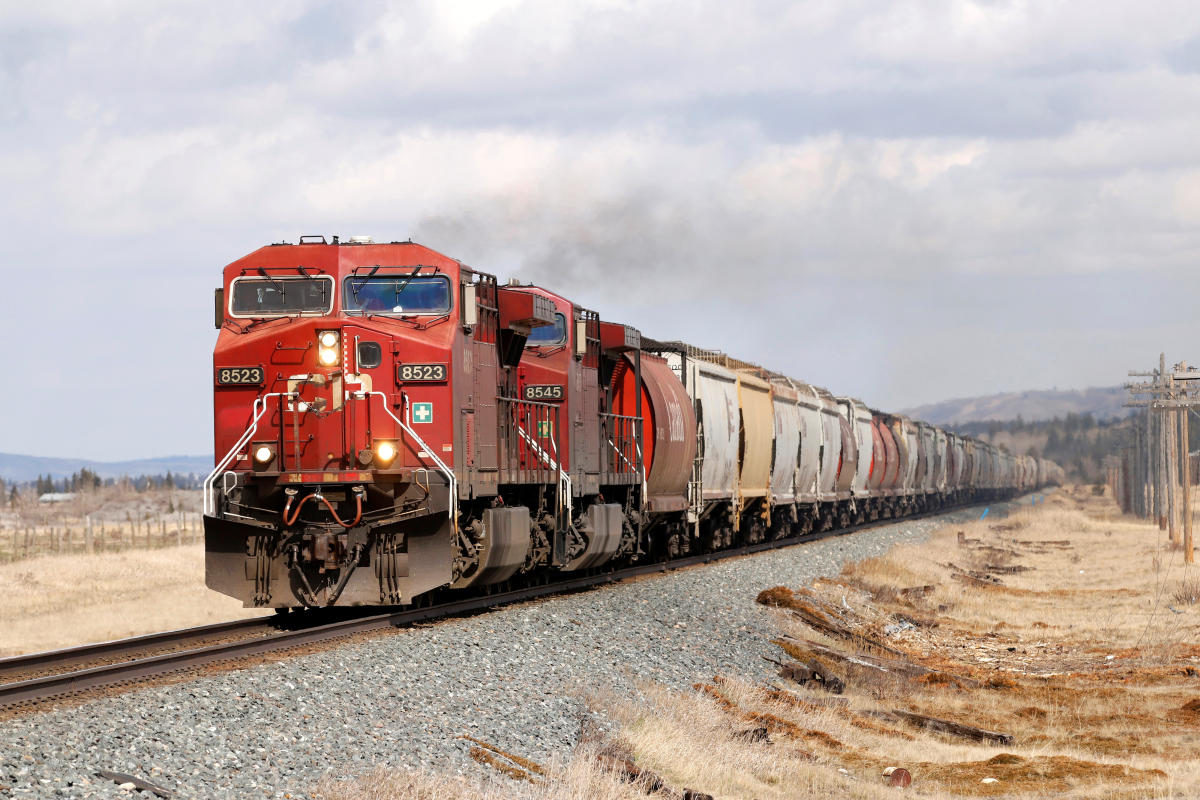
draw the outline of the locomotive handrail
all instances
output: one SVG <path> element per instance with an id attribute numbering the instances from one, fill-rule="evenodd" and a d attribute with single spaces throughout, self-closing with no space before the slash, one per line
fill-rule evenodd
<path id="1" fill-rule="evenodd" d="M 274 392 L 255 399 L 252 408 L 253 413 L 251 423 L 235 444 L 214 468 L 206 478 L 202 485 L 203 497 L 203 514 L 207 516 L 213 516 L 215 511 L 215 482 L 219 474 L 223 472 L 237 454 L 253 437 L 257 430 L 258 422 L 266 411 L 267 399 L 273 397 L 294 397 L 295 393 Z"/>
<path id="2" fill-rule="evenodd" d="M 439 470 L 448 479 L 449 489 L 449 508 L 448 513 L 452 524 L 457 532 L 458 503 L 457 480 L 456 475 L 408 424 L 392 413 L 388 405 L 387 397 L 383 392 L 377 391 L 354 393 L 359 396 L 377 395 L 382 399 L 384 411 L 419 445 L 418 458 L 424 453 L 433 461 Z M 405 394 L 404 399 L 404 415 L 411 419 L 409 398 Z"/>
<path id="3" fill-rule="evenodd" d="M 648 494 L 647 477 L 640 445 L 635 436 L 631 441 L 633 445 L 637 461 L 636 465 L 631 462 L 614 440 L 613 436 L 609 436 L 607 442 L 620 459 L 628 465 L 633 473 L 639 477 L 641 485 L 642 497 L 642 507 L 644 508 L 648 500 Z M 631 423 L 641 422 L 644 417 L 610 414 L 602 414 L 601 417 L 619 421 L 625 421 Z"/>
<path id="4" fill-rule="evenodd" d="M 565 526 L 570 528 L 573 518 L 573 493 L 571 480 L 568 473 L 558 463 L 559 481 L 558 489 L 560 496 L 560 508 L 566 508 Z M 556 436 L 551 436 L 550 441 L 554 457 L 557 461 L 559 455 L 557 451 L 557 441 Z"/>
<path id="5" fill-rule="evenodd" d="M 544 409 L 548 412 L 554 411 L 554 427 L 549 437 L 553 453 L 549 453 L 537 443 L 521 423 L 521 416 L 518 412 L 513 418 L 512 422 L 517 434 L 527 445 L 531 453 L 544 463 L 552 470 L 558 473 L 558 494 L 559 508 L 566 510 L 566 524 L 569 525 L 573 516 L 573 495 L 572 484 L 569 474 L 558 462 L 557 441 L 557 405 L 500 396 L 499 401 L 512 404 L 519 410 L 523 406 L 532 409 Z"/>
<path id="6" fill-rule="evenodd" d="M 542 448 L 518 421 L 516 427 L 519 434 L 534 453 L 552 469 L 558 472 L 559 478 L 558 486 L 560 507 L 565 508 L 567 512 L 566 521 L 569 525 L 573 515 L 572 483 L 568 474 L 557 461 L 557 448 L 555 439 L 552 435 L 549 440 L 554 449 L 553 456 Z"/>
<path id="7" fill-rule="evenodd" d="M 640 474 L 639 470 L 619 448 L 612 438 L 607 438 L 607 442 L 620 459 L 626 463 L 635 474 Z"/>
<path id="8" fill-rule="evenodd" d="M 648 490 L 647 475 L 643 456 L 641 450 L 640 443 L 635 439 L 634 444 L 640 469 L 642 496 L 641 506 L 644 510 L 648 502 Z"/>

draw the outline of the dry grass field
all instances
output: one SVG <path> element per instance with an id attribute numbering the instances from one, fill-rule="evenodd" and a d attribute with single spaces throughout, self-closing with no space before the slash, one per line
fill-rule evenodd
<path id="1" fill-rule="evenodd" d="M 189 545 L 91 554 L 43 555 L 0 565 L 0 586 L 6 587 L 4 602 L 0 606 L 0 657 L 244 617 L 267 612 L 243 609 L 238 601 L 210 591 L 204 585 L 202 544 Z"/>
<path id="2" fill-rule="evenodd" d="M 621 724 L 615 739 L 583 742 L 567 764 L 533 765 L 480 745 L 475 759 L 495 767 L 492 778 L 479 780 L 379 771 L 356 781 L 319 787 L 324 799 L 644 797 L 645 781 L 659 779 L 678 798 L 685 788 L 728 798 L 1006 797 L 1157 798 L 1200 796 L 1200 567 L 1183 567 L 1181 555 L 1154 526 L 1119 516 L 1110 500 L 1087 491 L 1058 491 L 1045 505 L 940 531 L 924 544 L 898 547 L 884 557 L 848 566 L 838 578 L 807 587 L 770 587 L 759 597 L 778 617 L 779 637 L 763 644 L 763 655 L 789 664 L 792 676 L 762 686 L 733 675 L 715 676 L 684 693 L 646 685 L 641 699 L 598 697 L 593 702 Z M 911 787 L 889 787 L 883 773 L 894 766 L 908 771 Z M 627 764 L 654 774 L 631 785 Z M 844 682 L 844 693 L 826 691 L 836 680 Z"/>
<path id="3" fill-rule="evenodd" d="M 0 607 L 0 657 L 251 616 L 265 612 L 242 609 L 240 603 L 212 592 L 205 588 L 199 491 L 156 489 L 137 491 L 131 485 L 120 484 L 82 491 L 64 503 L 43 504 L 29 491 L 17 502 L 0 510 L 0 586 L 5 587 L 5 601 Z"/>

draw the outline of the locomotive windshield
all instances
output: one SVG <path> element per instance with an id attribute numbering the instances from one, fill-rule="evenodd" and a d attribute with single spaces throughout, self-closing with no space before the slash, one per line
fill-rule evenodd
<path id="1" fill-rule="evenodd" d="M 343 293 L 343 306 L 346 313 L 373 314 L 444 314 L 450 310 L 450 283 L 446 275 L 418 276 L 404 274 L 383 276 L 375 275 L 353 276 L 345 279 Z"/>
<path id="2" fill-rule="evenodd" d="M 263 276 L 265 277 L 237 277 L 232 282 L 231 312 L 236 316 L 275 316 L 291 314 L 329 314 L 333 305 L 334 283 L 331 276 L 324 276 L 308 278 Z"/>
<path id="3" fill-rule="evenodd" d="M 538 346 L 557 345 L 565 343 L 567 334 L 566 319 L 563 313 L 556 313 L 554 325 L 541 325 L 532 329 L 527 339 L 526 346 Z"/>

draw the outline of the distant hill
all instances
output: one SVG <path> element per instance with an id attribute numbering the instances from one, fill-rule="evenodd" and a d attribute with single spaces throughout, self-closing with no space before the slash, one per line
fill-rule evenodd
<path id="1" fill-rule="evenodd" d="M 1081 415 L 1090 413 L 1097 421 L 1125 418 L 1131 410 L 1122 406 L 1129 396 L 1121 386 L 1062 391 L 1054 390 L 1038 390 L 949 400 L 920 406 L 903 411 L 904 415 L 938 425 L 959 424 L 973 422 L 1015 420 L 1018 416 L 1027 422 L 1063 418 L 1072 413 Z"/>
<path id="2" fill-rule="evenodd" d="M 81 459 L 36 456 L 0 453 L 0 477 L 9 483 L 30 481 L 47 474 L 56 479 L 62 479 L 85 467 L 103 478 L 118 478 L 122 476 L 162 475 L 168 471 L 180 475 L 194 474 L 202 477 L 210 472 L 214 463 L 212 456 L 193 456 L 183 455 L 115 462 L 106 462 Z"/>
<path id="3" fill-rule="evenodd" d="M 938 425 L 961 425 L 965 423 L 1014 420 L 1019 416 L 1027 422 L 1064 418 L 1071 413 L 1078 415 L 1090 413 L 1097 422 L 1127 417 L 1131 410 L 1123 407 L 1128 395 L 1120 386 L 1066 391 L 1048 390 L 1030 391 L 948 400 L 907 409 L 902 414 Z M 85 467 L 105 479 L 124 476 L 162 475 L 169 471 L 175 474 L 205 476 L 212 469 L 213 457 L 183 455 L 116 462 L 0 453 L 0 478 L 10 483 L 30 481 L 47 474 L 56 479 L 64 478 Z"/>

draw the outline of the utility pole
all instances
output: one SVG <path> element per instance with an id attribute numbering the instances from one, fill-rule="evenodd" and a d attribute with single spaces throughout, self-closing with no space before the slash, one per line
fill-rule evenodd
<path id="1" fill-rule="evenodd" d="M 1162 414 L 1152 414 L 1161 426 L 1165 447 L 1163 453 L 1165 487 L 1167 496 L 1169 520 L 1169 540 L 1174 544 L 1179 543 L 1179 500 L 1177 488 L 1178 466 L 1177 456 L 1178 452 L 1175 436 L 1176 427 L 1173 413 L 1167 412 Z M 1165 392 L 1164 397 L 1171 399 L 1174 379 L 1166 375 L 1165 356 L 1160 353 L 1160 374 L 1159 383 Z"/>
<path id="2" fill-rule="evenodd" d="M 1191 501 L 1191 487 L 1189 437 L 1189 421 L 1188 416 L 1191 405 L 1186 405 L 1179 409 L 1180 423 L 1180 446 L 1182 453 L 1182 469 L 1183 511 L 1184 519 L 1183 530 L 1185 563 L 1194 563 L 1192 512 Z M 1181 362 L 1178 368 L 1185 372 L 1189 372 L 1186 362 Z M 1200 373 L 1195 377 L 1200 381 Z"/>
<path id="3" fill-rule="evenodd" d="M 1160 368 L 1152 373 L 1128 373 L 1132 376 L 1154 377 L 1153 383 L 1125 384 L 1133 395 L 1150 395 L 1148 400 L 1132 400 L 1125 405 L 1147 408 L 1147 429 L 1134 460 L 1145 464 L 1147 468 L 1143 481 L 1143 493 L 1146 503 L 1139 515 L 1146 517 L 1154 515 L 1159 507 L 1154 497 L 1161 497 L 1164 487 L 1167 501 L 1167 517 L 1172 543 L 1178 543 L 1181 528 L 1185 563 L 1191 564 L 1195 562 L 1191 494 L 1191 476 L 1189 446 L 1189 410 L 1200 406 L 1200 370 L 1189 368 L 1185 362 L 1177 364 L 1169 372 L 1165 366 L 1165 355 L 1160 355 Z M 1156 471 L 1152 466 L 1166 456 L 1165 485 L 1153 486 Z M 1159 419 L 1157 435 L 1151 437 L 1150 422 L 1151 417 Z M 1182 477 L 1182 497 L 1176 489 L 1176 481 Z M 1182 516 L 1182 525 L 1177 525 L 1177 514 Z"/>
<path id="4" fill-rule="evenodd" d="M 1176 541 L 1175 514 L 1175 498 L 1170 477 L 1174 463 L 1171 458 L 1171 438 L 1168 434 L 1168 427 L 1159 416 L 1148 411 L 1152 401 L 1132 400 L 1124 405 L 1147 408 L 1142 424 L 1134 430 L 1134 450 L 1132 458 L 1136 471 L 1133 482 L 1137 489 L 1134 498 L 1134 514 L 1155 521 L 1161 530 L 1169 526 L 1171 541 Z M 1125 384 L 1131 395 L 1149 394 L 1155 398 L 1165 391 L 1165 354 L 1160 354 L 1160 369 L 1144 372 L 1129 371 L 1129 376 L 1153 378 L 1151 383 Z"/>
<path id="5" fill-rule="evenodd" d="M 1148 414 L 1153 420 L 1158 432 L 1155 440 L 1158 444 L 1156 464 L 1158 475 L 1156 494 L 1160 497 L 1157 506 L 1159 513 L 1159 530 L 1167 530 L 1169 521 L 1169 537 L 1172 542 L 1178 541 L 1174 512 L 1177 507 L 1174 490 L 1175 486 L 1170 467 L 1170 427 L 1161 416 Z M 1161 353 L 1156 383 L 1161 384 L 1166 371 L 1165 362 L 1165 353 Z"/>

